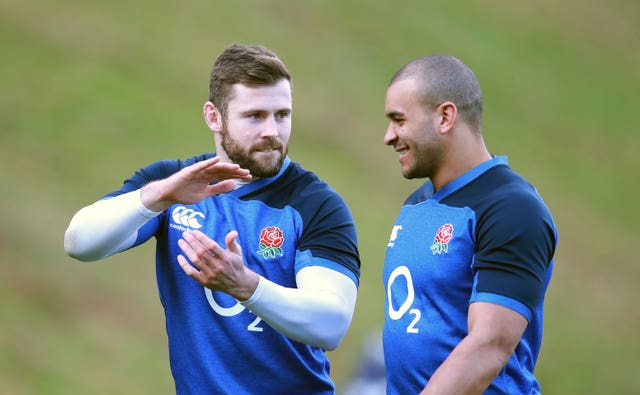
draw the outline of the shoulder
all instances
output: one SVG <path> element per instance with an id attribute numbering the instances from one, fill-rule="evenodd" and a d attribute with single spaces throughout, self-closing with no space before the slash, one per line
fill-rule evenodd
<path id="1" fill-rule="evenodd" d="M 347 209 L 346 203 L 340 194 L 325 181 L 313 172 L 305 169 L 298 164 L 294 162 L 287 171 L 285 175 L 286 179 L 286 184 L 291 196 L 290 205 L 300 208 L 306 208 L 305 211 L 332 210 L 339 208 Z"/>
<path id="2" fill-rule="evenodd" d="M 521 244 L 530 245 L 541 244 L 546 245 L 548 250 L 552 250 L 555 246 L 557 235 L 556 227 L 550 211 L 534 186 L 508 166 L 499 166 L 490 170 L 478 178 L 477 182 L 469 186 L 469 194 L 475 196 L 470 205 L 476 215 L 476 225 L 479 248 L 483 244 L 492 245 L 506 243 L 513 245 Z"/>
<path id="3" fill-rule="evenodd" d="M 272 207 L 282 207 L 289 206 L 293 208 L 302 215 L 332 206 L 347 206 L 342 198 L 328 183 L 321 179 L 313 172 L 305 169 L 297 163 L 291 161 L 288 166 L 276 180 L 263 188 L 247 196 L 250 197 L 258 197 Z"/>
<path id="4" fill-rule="evenodd" d="M 506 165 L 499 165 L 489 169 L 451 195 L 442 200 L 447 204 L 462 207 L 469 207 L 475 212 L 478 219 L 488 216 L 502 218 L 508 218 L 514 215 L 518 218 L 527 217 L 550 217 L 550 213 L 545 203 L 533 185 Z"/>
<path id="5" fill-rule="evenodd" d="M 303 224 L 303 229 L 298 247 L 301 251 L 309 250 L 314 258 L 320 258 L 346 267 L 349 271 L 338 270 L 347 275 L 357 283 L 360 273 L 360 263 L 357 242 L 357 234 L 353 217 L 345 201 L 340 194 L 314 173 L 303 168 L 298 163 L 292 163 L 283 176 L 284 189 L 289 197 L 287 205 L 291 207 L 299 214 Z M 313 265 L 317 265 L 319 261 L 314 261 Z"/>
<path id="6" fill-rule="evenodd" d="M 553 222 L 550 212 L 544 201 L 534 186 L 510 168 L 506 166 L 500 166 L 486 173 L 485 187 L 483 198 L 478 200 L 478 210 L 480 215 L 495 217 L 521 226 L 531 222 L 541 222 L 546 221 Z"/>

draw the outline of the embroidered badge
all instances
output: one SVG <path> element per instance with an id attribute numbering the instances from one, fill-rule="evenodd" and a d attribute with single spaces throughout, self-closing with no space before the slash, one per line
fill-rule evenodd
<path id="1" fill-rule="evenodd" d="M 282 246 L 285 239 L 281 230 L 276 226 L 270 226 L 263 229 L 260 234 L 259 250 L 256 252 L 266 258 L 274 258 L 277 256 L 283 256 Z"/>
<path id="2" fill-rule="evenodd" d="M 438 230 L 434 238 L 434 243 L 429 247 L 433 255 L 437 254 L 448 253 L 448 244 L 453 236 L 454 228 L 452 224 L 443 224 Z"/>

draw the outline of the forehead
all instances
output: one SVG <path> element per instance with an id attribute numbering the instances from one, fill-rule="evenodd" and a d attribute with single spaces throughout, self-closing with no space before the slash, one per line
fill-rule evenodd
<path id="1" fill-rule="evenodd" d="M 420 106 L 421 101 L 419 91 L 419 84 L 414 78 L 399 80 L 390 85 L 387 90 L 385 104 L 385 112 L 388 114 L 397 112 L 404 113 L 408 112 L 418 106 Z"/>
<path id="2" fill-rule="evenodd" d="M 290 82 L 284 78 L 271 85 L 247 85 L 239 83 L 232 85 L 230 98 L 228 105 L 229 110 L 234 111 L 265 110 L 272 110 L 291 109 L 292 103 L 292 94 Z"/>

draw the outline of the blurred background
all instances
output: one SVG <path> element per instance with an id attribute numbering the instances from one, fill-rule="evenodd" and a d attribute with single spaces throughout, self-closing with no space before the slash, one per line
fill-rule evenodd
<path id="1" fill-rule="evenodd" d="M 384 319 L 381 268 L 391 227 L 403 199 L 423 181 L 402 179 L 395 152 L 381 142 L 387 125 L 384 115 L 384 96 L 390 76 L 406 62 L 430 53 L 449 53 L 462 59 L 476 72 L 485 96 L 484 136 L 492 154 L 508 154 L 511 166 L 536 185 L 555 216 L 560 234 L 555 273 L 548 292 L 543 348 L 536 372 L 545 394 L 640 394 L 640 310 L 638 306 L 640 211 L 636 203 L 640 189 L 640 140 L 637 107 L 640 103 L 640 3 L 634 0 L 505 2 L 496 0 L 371 2 L 363 0 L 259 1 L 152 1 L 2 0 L 0 7 L 0 368 L 0 394 L 168 394 L 175 391 L 169 369 L 163 314 L 155 283 L 153 242 L 98 263 L 78 263 L 64 255 L 62 239 L 74 211 L 116 188 L 134 171 L 156 160 L 184 158 L 213 149 L 213 139 L 200 114 L 208 93 L 208 73 L 219 52 L 231 42 L 263 44 L 280 54 L 294 77 L 294 112 L 291 157 L 329 182 L 346 199 L 357 221 L 363 265 L 359 299 L 352 326 L 340 349 L 329 353 L 333 377 L 341 390 L 356 370 L 369 338 L 378 333 Z"/>

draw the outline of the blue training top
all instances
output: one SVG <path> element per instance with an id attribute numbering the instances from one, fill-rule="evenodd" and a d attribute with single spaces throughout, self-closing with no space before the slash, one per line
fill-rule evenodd
<path id="1" fill-rule="evenodd" d="M 324 350 L 289 339 L 272 328 L 226 293 L 208 290 L 185 274 L 175 258 L 182 252 L 176 243 L 186 229 L 198 229 L 223 246 L 225 235 L 232 230 L 238 230 L 245 266 L 283 287 L 296 287 L 295 274 L 303 267 L 314 265 L 324 266 L 345 274 L 358 284 L 360 268 L 355 225 L 349 209 L 339 195 L 313 173 L 305 170 L 287 157 L 281 171 L 273 177 L 256 180 L 228 193 L 217 195 L 191 205 L 173 205 L 139 229 L 135 247 L 153 237 L 157 238 L 156 271 L 160 298 L 165 311 L 171 368 L 178 394 L 334 394 L 334 385 L 329 375 L 330 366 Z M 138 189 L 151 181 L 165 178 L 187 166 L 215 155 L 204 154 L 184 161 L 159 161 L 138 171 L 117 191 L 107 194 L 107 198 Z"/>
<path id="2" fill-rule="evenodd" d="M 530 322 L 510 360 L 484 394 L 539 394 L 540 387 L 533 373 L 542 342 L 544 295 L 553 269 L 553 257 L 557 242 L 557 231 L 551 215 L 542 199 L 531 185 L 509 167 L 506 157 L 495 157 L 457 178 L 435 193 L 431 181 L 427 182 L 409 197 L 401 209 L 394 226 L 388 246 L 383 273 L 383 281 L 387 295 L 383 336 L 388 395 L 419 393 L 435 371 L 467 333 L 467 316 L 470 303 L 480 301 L 502 305 L 523 315 Z"/>

